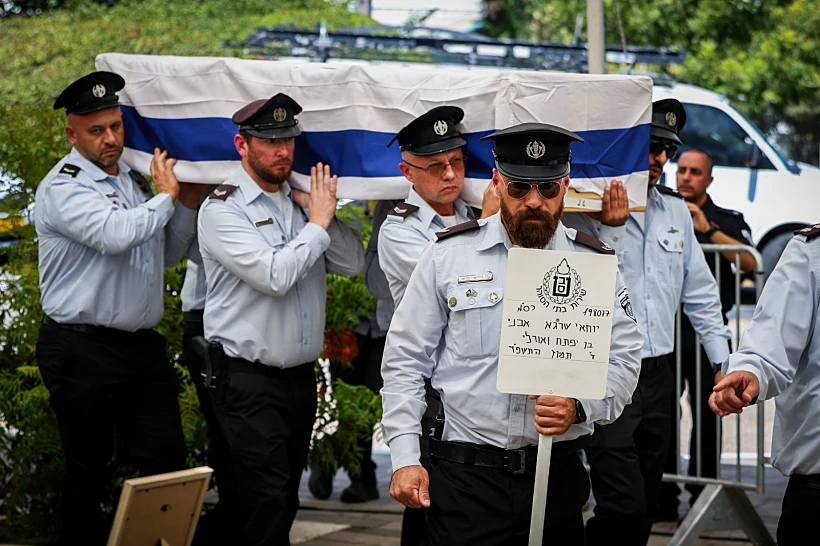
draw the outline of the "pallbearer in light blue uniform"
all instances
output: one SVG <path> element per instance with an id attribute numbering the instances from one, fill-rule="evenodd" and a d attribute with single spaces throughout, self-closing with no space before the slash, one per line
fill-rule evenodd
<path id="1" fill-rule="evenodd" d="M 659 491 L 669 446 L 670 398 L 674 389 L 674 358 L 675 316 L 680 303 L 697 332 L 715 370 L 728 358 L 731 335 L 723 320 L 717 284 L 709 269 L 695 236 L 690 213 L 682 197 L 667 187 L 657 185 L 665 163 L 674 156 L 680 141 L 678 135 L 685 123 L 685 110 L 676 99 L 666 99 L 653 104 L 649 158 L 649 185 L 645 212 L 629 212 L 625 204 L 621 227 L 608 225 L 586 214 L 576 213 L 567 216 L 567 224 L 601 239 L 615 249 L 632 301 L 632 308 L 644 337 L 640 379 L 631 404 L 614 424 L 596 429 L 592 444 L 586 450 L 590 466 L 593 493 L 596 500 L 594 515 L 587 523 L 587 546 L 609 545 L 616 536 L 626 545 L 645 546 L 657 511 Z"/>
<path id="2" fill-rule="evenodd" d="M 164 338 L 153 329 L 163 316 L 164 268 L 177 264 L 195 233 L 195 209 L 204 186 L 178 183 L 173 173 L 174 161 L 156 149 L 150 170 L 158 193 L 154 195 L 147 180 L 121 160 L 125 136 L 117 92 L 126 84 L 118 74 L 97 71 L 74 82 L 62 92 L 53 107 L 67 110 L 66 133 L 73 149 L 43 179 L 37 189 L 35 203 L 35 224 L 38 236 L 41 303 L 45 315 L 37 344 L 37 362 L 56 414 L 66 458 L 63 504 L 64 539 L 67 544 L 76 544 L 79 536 L 91 543 L 102 543 L 109 534 L 100 509 L 115 426 L 123 433 L 133 461 L 143 476 L 185 468 L 186 454 L 180 423 L 176 375 L 166 356 Z"/>
<path id="3" fill-rule="evenodd" d="M 289 545 L 289 532 L 299 505 L 298 490 L 301 475 L 306 463 L 317 404 L 315 364 L 323 349 L 325 322 L 326 272 L 355 277 L 364 267 L 364 250 L 359 233 L 335 219 L 337 178 L 321 163 L 311 169 L 310 195 L 292 190 L 287 181 L 292 169 L 296 137 L 301 133 L 296 117 L 303 108 L 290 97 L 280 92 L 269 99 L 256 100 L 238 111 L 232 118 L 239 130 L 234 142 L 243 164 L 229 180 L 215 189 L 200 209 L 198 224 L 199 247 L 207 281 L 204 321 L 205 338 L 216 348 L 210 355 L 217 379 L 213 393 L 217 418 L 230 447 L 238 487 L 242 529 L 248 546 Z"/>
<path id="4" fill-rule="evenodd" d="M 781 546 L 800 546 L 816 542 L 816 521 L 820 504 L 820 427 L 817 422 L 820 410 L 820 277 L 820 223 L 797 231 L 785 249 L 776 267 L 767 281 L 749 326 L 744 333 L 738 350 L 723 367 L 724 378 L 715 387 L 709 403 L 719 416 L 740 412 L 749 405 L 776 398 L 776 408 L 772 444 L 772 465 L 789 478 L 777 531 L 777 543 Z"/>
<path id="5" fill-rule="evenodd" d="M 460 196 L 464 186 L 467 158 L 461 148 L 466 144 L 457 127 L 464 117 L 463 109 L 454 106 L 438 106 L 421 115 L 402 128 L 388 144 L 398 143 L 403 158 L 397 167 L 412 185 L 406 201 L 390 210 L 379 234 L 378 245 L 378 256 L 395 305 L 401 301 L 412 273 L 425 247 L 435 240 L 435 233 L 447 227 L 462 223 L 479 216 Z M 405 511 L 402 526 L 401 546 L 420 546 L 424 541 L 425 520 L 423 511 L 407 507 Z M 422 423 L 424 429 L 433 428 L 439 405 L 439 396 L 430 386 L 428 381 L 426 385 L 428 407 Z M 486 194 L 482 218 L 497 212 L 497 200 Z M 429 454 L 426 434 L 421 436 L 422 463 L 428 466 Z"/>
<path id="6" fill-rule="evenodd" d="M 565 251 L 615 253 L 607 244 L 562 225 L 563 199 L 569 184 L 570 142 L 582 140 L 576 134 L 550 125 L 529 123 L 485 136 L 495 142 L 492 189 L 500 198 L 500 213 L 441 230 L 437 242 L 425 248 L 390 325 L 382 368 L 383 423 L 394 467 L 390 494 L 405 506 L 427 508 L 428 539 L 430 545 L 504 545 L 528 543 L 539 433 L 554 436 L 544 538 L 546 544 L 584 544 L 582 508 L 589 495 L 588 478 L 577 452 L 588 443 L 594 424 L 614 421 L 629 402 L 638 379 L 642 336 L 629 310 L 629 296 L 619 273 L 616 282 L 606 397 L 602 400 L 577 400 L 560 397 L 501 394 L 496 388 L 507 259 L 512 246 Z M 427 377 L 441 396 L 445 422 L 430 438 L 432 471 L 421 466 L 419 436 L 429 433 L 420 424 L 426 408 L 424 382 Z"/>

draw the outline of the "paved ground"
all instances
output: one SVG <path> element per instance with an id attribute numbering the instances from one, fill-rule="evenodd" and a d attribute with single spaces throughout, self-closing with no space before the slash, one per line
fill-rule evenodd
<path id="1" fill-rule="evenodd" d="M 311 496 L 307 489 L 307 472 L 303 477 L 300 492 L 302 506 L 292 533 L 292 543 L 313 546 L 337 546 L 344 544 L 397 546 L 400 542 L 401 516 L 403 508 L 388 496 L 390 472 L 389 454 L 381 450 L 374 454 L 381 495 L 379 500 L 357 505 L 342 504 L 339 500 L 340 491 L 350 483 L 344 473 L 340 472 L 335 478 L 333 495 L 326 501 L 318 501 Z M 750 499 L 766 525 L 774 537 L 780 510 L 780 504 L 787 480 L 771 467 L 766 474 L 766 491 L 764 495 L 749 494 Z M 725 546 L 749 543 L 741 531 L 714 531 L 703 537 L 697 542 L 697 546 Z M 668 545 L 676 524 L 660 523 L 655 525 L 649 546 Z M 754 481 L 754 468 L 746 466 L 742 468 L 744 481 Z M 594 504 L 592 500 L 585 509 L 585 514 L 588 518 Z M 688 493 L 681 496 L 683 506 L 688 506 Z M 735 469 L 726 467 L 723 474 L 727 476 Z M 682 508 L 681 516 L 685 515 Z"/>

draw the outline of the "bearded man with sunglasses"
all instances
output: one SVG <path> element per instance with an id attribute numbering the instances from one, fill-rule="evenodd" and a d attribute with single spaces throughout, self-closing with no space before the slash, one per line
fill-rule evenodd
<path id="1" fill-rule="evenodd" d="M 674 98 L 653 103 L 649 153 L 649 183 L 645 212 L 632 212 L 622 227 L 605 226 L 582 214 L 575 215 L 571 225 L 601 239 L 616 249 L 621 269 L 634 303 L 632 308 L 644 337 L 640 378 L 631 402 L 616 423 L 596 428 L 591 445 L 585 449 L 589 463 L 593 494 L 596 502 L 593 517 L 586 523 L 587 546 L 611 544 L 614 536 L 624 546 L 645 546 L 658 511 L 659 492 L 670 440 L 670 398 L 674 390 L 673 354 L 675 339 L 675 315 L 680 304 L 697 332 L 714 370 L 728 359 L 731 333 L 724 324 L 717 285 L 695 236 L 691 214 L 681 195 L 657 183 L 668 160 L 673 158 L 681 141 L 678 135 L 684 126 L 686 117 L 682 104 Z"/>
<path id="2" fill-rule="evenodd" d="M 635 321 L 627 312 L 629 297 L 619 272 L 617 277 L 606 398 L 602 400 L 579 400 L 547 395 L 512 395 L 499 393 L 496 384 L 508 251 L 513 247 L 612 254 L 613 250 L 599 240 L 565 227 L 561 222 L 564 198 L 569 184 L 570 143 L 583 140 L 570 131 L 546 124 L 526 123 L 483 137 L 494 141 L 495 165 L 491 187 L 500 200 L 500 213 L 447 228 L 437 233 L 437 242 L 424 249 L 390 325 L 382 366 L 383 424 L 392 459 L 391 496 L 409 508 L 427 508 L 428 545 L 527 545 L 539 434 L 554 435 L 544 537 L 551 544 L 584 544 L 582 508 L 589 495 L 588 477 L 577 452 L 589 442 L 594 423 L 614 421 L 628 402 L 638 380 L 642 337 Z M 425 377 L 440 394 L 444 412 L 430 436 L 432 466 L 422 467 L 418 438 L 429 433 L 420 423 L 426 408 L 424 392 Z"/>
<path id="3" fill-rule="evenodd" d="M 412 273 L 425 247 L 434 240 L 436 231 L 476 218 L 479 213 L 459 197 L 463 188 L 467 158 L 461 148 L 466 144 L 456 127 L 464 117 L 463 109 L 453 106 L 438 106 L 419 116 L 399 131 L 387 147 L 398 141 L 402 156 L 399 168 L 412 186 L 405 202 L 396 206 L 389 213 L 379 233 L 378 246 L 378 260 L 388 284 L 395 306 L 400 304 Z M 407 507 L 403 518 L 401 546 L 417 546 L 423 543 L 425 524 L 424 512 Z M 438 393 L 433 390 L 428 379 L 426 383 L 427 399 L 427 411 L 422 422 L 424 429 L 432 428 L 440 405 Z M 484 195 L 483 209 L 480 213 L 482 219 L 498 211 L 498 198 L 488 190 Z M 421 441 L 422 463 L 429 468 L 427 438 L 422 434 Z"/>

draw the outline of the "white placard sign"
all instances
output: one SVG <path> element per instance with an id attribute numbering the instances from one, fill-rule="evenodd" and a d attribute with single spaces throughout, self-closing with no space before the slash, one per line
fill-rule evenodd
<path id="1" fill-rule="evenodd" d="M 520 394 L 552 394 L 566 397 L 600 399 L 605 398 L 617 264 L 616 256 L 589 253 L 513 248 L 509 253 L 506 278 L 497 387 L 500 392 Z"/>

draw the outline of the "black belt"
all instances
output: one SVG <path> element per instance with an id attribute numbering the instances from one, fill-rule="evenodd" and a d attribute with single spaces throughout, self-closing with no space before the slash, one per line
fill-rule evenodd
<path id="1" fill-rule="evenodd" d="M 667 365 L 667 360 L 669 355 L 661 355 L 661 356 L 642 359 L 641 363 L 641 367 L 640 374 L 642 375 L 651 371 L 661 366 Z"/>
<path id="2" fill-rule="evenodd" d="M 122 338 L 138 336 L 147 332 L 153 331 L 148 329 L 139 330 L 132 332 L 112 328 L 93 325 L 59 323 L 47 316 L 44 316 L 43 323 L 47 325 L 62 329 L 105 338 Z"/>
<path id="3" fill-rule="evenodd" d="M 312 374 L 316 362 L 310 362 L 287 368 L 280 368 L 256 362 L 251 362 L 244 359 L 228 356 L 226 354 L 223 361 L 229 374 L 230 373 L 248 373 L 275 378 L 287 378 L 304 373 L 309 369 Z"/>
<path id="4" fill-rule="evenodd" d="M 463 442 L 451 442 L 438 440 L 431 436 L 430 441 L 430 453 L 433 458 L 465 465 L 504 469 L 514 474 L 522 474 L 528 471 L 534 471 L 536 467 L 537 455 L 537 446 L 526 446 L 520 449 L 508 450 L 491 446 L 481 445 Z M 553 457 L 563 457 L 574 453 L 589 445 L 590 436 L 586 435 L 569 441 L 554 443 L 553 448 Z"/>
<path id="5" fill-rule="evenodd" d="M 183 312 L 183 317 L 185 321 L 200 323 L 204 322 L 203 321 L 204 311 L 202 310 L 192 310 Z"/>
<path id="6" fill-rule="evenodd" d="M 811 486 L 816 487 L 820 486 L 820 474 L 804 475 L 798 474 L 794 474 L 789 476 L 789 480 L 798 486 Z"/>

